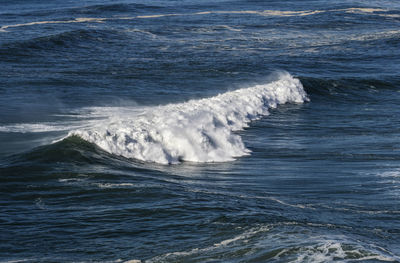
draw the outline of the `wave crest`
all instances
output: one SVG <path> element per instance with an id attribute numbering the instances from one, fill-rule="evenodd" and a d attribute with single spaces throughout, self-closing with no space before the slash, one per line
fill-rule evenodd
<path id="1" fill-rule="evenodd" d="M 94 127 L 71 131 L 68 136 L 78 136 L 98 146 L 109 153 L 140 160 L 165 164 L 179 163 L 180 161 L 201 162 L 217 162 L 232 161 L 236 157 L 247 155 L 250 151 L 246 148 L 240 136 L 233 132 L 243 129 L 250 122 L 268 114 L 268 109 L 275 108 L 278 104 L 291 103 L 302 103 L 308 100 L 307 96 L 300 81 L 286 72 L 278 73 L 278 79 L 270 83 L 228 92 L 209 98 L 193 100 L 183 103 L 144 108 L 142 112 L 138 112 L 138 107 L 126 108 L 115 108 L 111 111 L 103 114 L 107 116 L 106 120 L 100 122 Z"/>

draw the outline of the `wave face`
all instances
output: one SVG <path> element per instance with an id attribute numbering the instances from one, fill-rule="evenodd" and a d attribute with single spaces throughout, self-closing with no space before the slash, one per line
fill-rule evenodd
<path id="1" fill-rule="evenodd" d="M 173 164 L 181 161 L 200 162 L 219 162 L 232 161 L 236 157 L 247 155 L 250 151 L 245 146 L 240 136 L 234 133 L 246 127 L 250 121 L 269 114 L 268 109 L 275 108 L 278 104 L 291 103 L 302 103 L 308 100 L 307 96 L 300 81 L 286 72 L 277 73 L 277 80 L 270 83 L 223 93 L 214 97 L 197 100 L 193 100 L 183 103 L 154 107 L 144 108 L 142 112 L 138 113 L 138 108 L 117 108 L 104 114 L 108 115 L 105 121 L 101 121 L 91 128 L 71 131 L 68 136 L 78 136 L 98 146 L 109 153 L 139 160 L 164 164 Z"/>

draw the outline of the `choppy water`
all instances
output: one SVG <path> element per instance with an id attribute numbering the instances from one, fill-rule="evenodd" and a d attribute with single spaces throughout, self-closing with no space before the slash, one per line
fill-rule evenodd
<path id="1" fill-rule="evenodd" d="M 400 262 L 400 52 L 400 4 L 395 1 L 140 1 L 50 1 L 1 1 L 0 20 L 0 262 L 358 262 Z"/>

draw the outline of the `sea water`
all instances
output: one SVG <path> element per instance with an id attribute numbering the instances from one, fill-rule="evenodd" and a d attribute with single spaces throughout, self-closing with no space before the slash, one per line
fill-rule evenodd
<path id="1" fill-rule="evenodd" d="M 137 1 L 131 0 L 41 1 L 0 1 L 0 262 L 376 262 L 400 262 L 400 4 L 395 1 L 298 1 L 192 1 Z"/>

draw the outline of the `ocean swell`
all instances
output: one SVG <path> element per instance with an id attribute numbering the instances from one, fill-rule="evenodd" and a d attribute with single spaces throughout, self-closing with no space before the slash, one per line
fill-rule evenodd
<path id="1" fill-rule="evenodd" d="M 104 114 L 107 118 L 88 128 L 71 131 L 68 136 L 78 136 L 98 146 L 109 153 L 139 160 L 164 164 L 178 163 L 182 161 L 199 162 L 219 162 L 232 161 L 236 157 L 247 155 L 250 151 L 246 148 L 240 136 L 233 132 L 246 128 L 249 122 L 269 114 L 268 109 L 275 108 L 278 104 L 291 103 L 302 103 L 309 100 L 300 81 L 285 72 L 281 72 L 273 82 L 227 92 L 210 98 L 189 101 L 184 103 L 172 104 L 161 106 L 144 108 L 140 111 L 137 107 L 127 108 L 115 108 L 111 111 L 97 113 L 100 115 Z M 101 112 L 101 107 L 96 109 Z"/>

